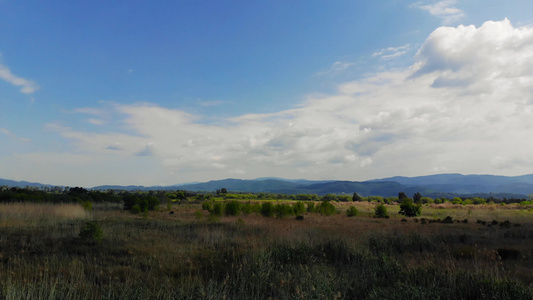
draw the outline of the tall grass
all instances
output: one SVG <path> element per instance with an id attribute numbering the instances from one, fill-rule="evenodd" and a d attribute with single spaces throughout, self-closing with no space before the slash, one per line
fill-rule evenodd
<path id="1" fill-rule="evenodd" d="M 528 234 L 533 231 L 530 223 L 508 228 L 482 226 L 474 222 L 448 224 L 434 223 L 422 225 L 411 220 L 403 224 L 398 218 L 378 219 L 362 216 L 350 219 L 344 214 L 331 215 L 307 214 L 304 220 L 265 218 L 259 214 L 221 217 L 218 222 L 199 221 L 193 214 L 202 207 L 198 206 L 174 206 L 172 216 L 166 211 L 149 212 L 145 217 L 110 207 L 95 206 L 93 212 L 77 214 L 78 207 L 30 206 L 23 209 L 7 205 L 1 206 L 0 247 L 0 298 L 7 299 L 352 299 L 428 299 L 531 299 L 533 295 L 533 278 L 527 276 L 533 266 L 532 240 Z M 78 237 L 79 233 L 88 219 L 95 220 L 102 227 L 103 239 L 100 243 L 89 243 Z M 517 260 L 502 260 L 497 251 L 500 247 L 511 247 L 521 253 Z M 53 214 L 52 211 L 71 211 L 70 214 Z M 50 214 L 38 213 L 48 209 Z M 464 211 L 454 212 L 460 216 Z M 35 224 L 34 217 L 41 220 Z"/>

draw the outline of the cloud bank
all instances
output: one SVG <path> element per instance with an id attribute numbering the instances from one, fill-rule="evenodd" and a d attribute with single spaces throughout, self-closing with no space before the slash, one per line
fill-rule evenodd
<path id="1" fill-rule="evenodd" d="M 530 154 L 533 121 L 533 27 L 514 28 L 508 19 L 497 22 L 487 22 L 478 28 L 473 26 L 441 27 L 435 30 L 422 45 L 409 68 L 377 73 L 363 79 L 339 85 L 337 94 L 311 97 L 293 109 L 267 114 L 249 114 L 222 120 L 215 125 L 205 122 L 202 116 L 145 103 L 131 105 L 115 104 L 109 113 L 123 122 L 124 131 L 96 133 L 56 126 L 55 130 L 74 143 L 78 156 L 86 158 L 77 161 L 101 162 L 100 183 L 136 183 L 129 180 L 135 176 L 149 181 L 142 184 L 167 184 L 195 180 L 206 180 L 231 177 L 250 178 L 269 176 L 292 178 L 362 180 L 397 175 L 415 176 L 439 172 L 484 173 L 511 175 L 531 173 L 533 160 Z M 118 161 L 122 167 L 126 160 L 134 166 L 126 176 L 117 181 L 116 172 Z M 84 107 L 79 113 L 95 114 L 93 110 Z M 106 179 L 106 170 L 115 175 Z"/>

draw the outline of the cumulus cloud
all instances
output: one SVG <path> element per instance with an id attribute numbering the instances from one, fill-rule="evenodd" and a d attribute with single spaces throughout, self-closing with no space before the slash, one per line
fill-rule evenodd
<path id="1" fill-rule="evenodd" d="M 438 17 L 442 19 L 444 24 L 450 24 L 457 21 L 463 17 L 464 17 L 464 12 L 460 9 L 456 8 L 457 0 L 444 0 L 433 3 L 429 4 L 425 4 L 421 2 L 418 2 L 413 5 L 416 7 L 428 11 L 432 15 Z"/>
<path id="2" fill-rule="evenodd" d="M 9 68 L 1 64 L 0 65 L 0 79 L 2 79 L 16 86 L 17 86 L 21 87 L 20 92 L 26 94 L 31 94 L 38 90 L 40 88 L 31 80 L 25 79 L 17 76 L 12 73 L 11 72 Z"/>
<path id="3" fill-rule="evenodd" d="M 149 157 L 155 159 L 163 170 L 160 181 L 168 174 L 181 174 L 186 177 L 184 181 L 223 178 L 236 174 L 249 178 L 269 176 L 362 180 L 397 175 L 413 176 L 439 172 L 518 174 L 531 172 L 533 161 L 529 153 L 531 148 L 530 136 L 533 124 L 533 27 L 514 28 L 508 19 L 497 22 L 487 22 L 478 28 L 472 26 L 442 27 L 435 30 L 421 46 L 412 65 L 404 69 L 377 73 L 362 79 L 340 85 L 337 94 L 311 97 L 293 109 L 267 114 L 248 114 L 224 120 L 215 126 L 207 124 L 202 116 L 146 103 L 131 105 L 116 104 L 111 113 L 115 119 L 121 120 L 127 132 L 91 133 L 60 127 L 55 128 L 65 137 L 74 140 L 78 148 L 86 154 L 107 157 Z M 165 178 L 170 185 L 176 179 Z"/>

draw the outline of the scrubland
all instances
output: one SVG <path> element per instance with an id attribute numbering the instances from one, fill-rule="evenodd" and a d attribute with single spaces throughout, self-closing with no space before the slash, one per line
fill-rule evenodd
<path id="1" fill-rule="evenodd" d="M 432 204 L 422 206 L 422 216 L 410 219 L 397 214 L 399 205 L 386 205 L 390 218 L 373 218 L 375 203 L 363 202 L 335 203 L 337 213 L 329 216 L 313 213 L 303 213 L 303 219 L 266 217 L 256 213 L 214 217 L 199 204 L 174 204 L 141 214 L 134 214 L 124 210 L 122 204 L 94 204 L 91 212 L 76 204 L 0 204 L 0 297 L 4 299 L 533 299 L 533 209 L 527 206 L 513 205 L 472 205 Z M 102 239 L 81 238 L 80 231 L 90 221 L 102 228 Z M 354 217 L 347 217 L 345 213 L 349 206 L 355 206 L 359 213 Z"/>

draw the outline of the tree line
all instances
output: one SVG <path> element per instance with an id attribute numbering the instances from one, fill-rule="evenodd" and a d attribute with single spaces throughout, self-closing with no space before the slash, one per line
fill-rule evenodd
<path id="1" fill-rule="evenodd" d="M 244 193 L 230 192 L 223 188 L 214 192 L 195 192 L 183 190 L 167 191 L 139 191 L 135 192 L 120 190 L 90 190 L 80 187 L 48 187 L 38 188 L 30 187 L 22 188 L 1 186 L 0 191 L 0 203 L 17 202 L 60 203 L 72 203 L 89 201 L 97 203 L 109 202 L 114 203 L 126 202 L 126 207 L 130 208 L 137 204 L 144 207 L 144 199 L 150 203 L 149 208 L 156 205 L 152 203 L 179 202 L 183 201 L 200 203 L 206 200 L 216 199 L 229 200 L 273 200 L 308 201 L 360 202 L 364 201 L 385 204 L 400 204 L 404 198 L 409 197 L 401 191 L 397 197 L 389 197 L 373 196 L 363 197 L 356 192 L 351 195 L 344 195 L 328 194 L 321 196 L 314 194 L 287 194 L 265 193 Z M 462 205 L 505 204 L 518 203 L 522 205 L 533 205 L 533 200 L 522 198 L 506 198 L 502 200 L 493 198 L 471 197 L 457 197 L 449 198 L 445 197 L 435 198 L 425 197 L 419 193 L 415 193 L 411 198 L 415 204 L 437 204 L 448 203 Z"/>

